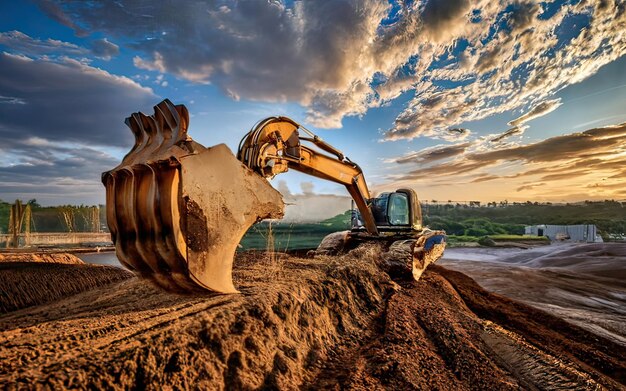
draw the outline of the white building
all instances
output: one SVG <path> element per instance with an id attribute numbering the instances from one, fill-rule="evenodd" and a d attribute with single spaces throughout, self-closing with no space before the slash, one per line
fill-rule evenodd
<path id="1" fill-rule="evenodd" d="M 579 225 L 543 225 L 525 226 L 525 235 L 542 236 L 546 236 L 552 241 L 565 241 L 563 240 L 579 242 L 603 242 L 602 238 L 598 235 L 596 226 L 591 224 L 583 224 Z"/>

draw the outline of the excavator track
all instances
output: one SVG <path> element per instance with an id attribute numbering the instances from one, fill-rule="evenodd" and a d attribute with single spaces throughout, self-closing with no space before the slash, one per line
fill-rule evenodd
<path id="1" fill-rule="evenodd" d="M 135 112 L 125 121 L 135 137 L 134 146 L 118 166 L 102 174 L 107 196 L 107 220 L 118 258 L 123 265 L 168 290 L 177 291 L 208 290 L 223 293 L 237 293 L 232 278 L 233 259 L 241 238 L 254 223 L 264 219 L 282 217 L 284 209 L 282 196 L 266 179 L 292 169 L 344 185 L 359 210 L 366 232 L 343 233 L 324 240 L 316 252 L 321 255 L 338 244 L 345 251 L 347 240 L 386 242 L 386 253 L 381 261 L 386 272 L 417 280 L 428 266 L 441 257 L 445 248 L 445 232 L 423 229 L 419 201 L 413 189 L 401 189 L 372 199 L 361 169 L 341 152 L 292 120 L 285 117 L 271 117 L 258 123 L 241 141 L 237 157 L 223 144 L 207 148 L 192 140 L 188 134 L 189 114 L 183 105 L 174 105 L 167 99 L 155 106 L 153 116 Z M 376 207 L 377 213 L 385 204 L 385 220 L 379 229 L 373 207 L 376 201 L 385 201 Z M 310 137 L 299 135 L 300 129 Z"/>

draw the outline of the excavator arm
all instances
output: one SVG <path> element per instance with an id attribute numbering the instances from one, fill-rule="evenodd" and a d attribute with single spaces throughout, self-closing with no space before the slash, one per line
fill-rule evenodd
<path id="1" fill-rule="evenodd" d="M 351 161 L 341 152 L 291 119 L 284 117 L 271 117 L 257 123 L 243 138 L 240 143 L 237 158 L 250 168 L 264 177 L 269 178 L 292 169 L 323 179 L 344 185 L 354 200 L 361 214 L 368 233 L 372 235 L 379 235 L 375 219 L 368 201 L 371 197 L 362 171 L 359 166 Z M 319 152 L 315 148 L 325 151 L 333 156 Z M 300 130 L 306 133 L 308 137 L 300 135 Z"/>

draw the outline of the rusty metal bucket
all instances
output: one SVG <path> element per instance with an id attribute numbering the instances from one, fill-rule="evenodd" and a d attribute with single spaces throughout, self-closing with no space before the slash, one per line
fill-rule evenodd
<path id="1" fill-rule="evenodd" d="M 232 264 L 238 243 L 252 224 L 265 218 L 279 218 L 283 216 L 284 205 L 281 194 L 271 187 L 266 179 L 254 173 L 237 159 L 226 145 L 222 144 L 209 148 L 193 141 L 187 134 L 189 119 L 188 110 L 182 105 L 174 105 L 167 99 L 154 107 L 154 114 L 150 116 L 135 112 L 125 121 L 135 136 L 135 144 L 119 166 L 102 174 L 102 181 L 106 187 L 107 221 L 118 258 L 124 266 L 170 290 L 185 291 L 202 289 L 225 293 L 237 293 L 232 281 Z"/>

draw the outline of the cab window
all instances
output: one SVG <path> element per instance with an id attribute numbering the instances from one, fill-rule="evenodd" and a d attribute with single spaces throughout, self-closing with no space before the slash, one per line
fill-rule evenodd
<path id="1" fill-rule="evenodd" d="M 406 194 L 402 193 L 394 193 L 390 195 L 388 207 L 388 213 L 389 223 L 392 225 L 409 225 L 409 209 L 408 198 Z"/>
<path id="2" fill-rule="evenodd" d="M 384 215 L 388 208 L 388 197 L 380 197 L 375 199 L 372 206 L 373 212 L 375 216 L 375 220 L 378 222 L 380 220 L 384 221 Z"/>

